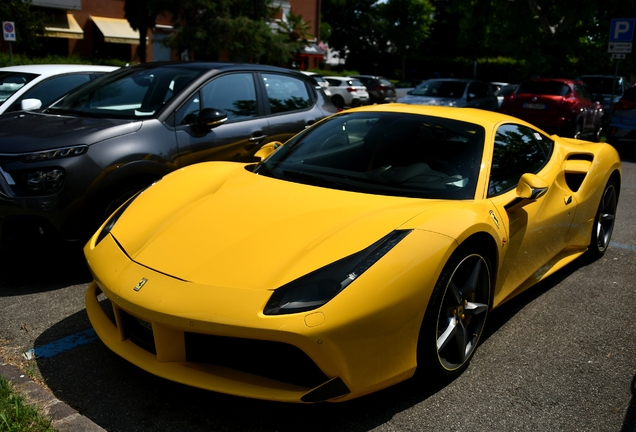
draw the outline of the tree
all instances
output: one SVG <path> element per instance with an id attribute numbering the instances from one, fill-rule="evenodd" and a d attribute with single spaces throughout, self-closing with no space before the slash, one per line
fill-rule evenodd
<path id="1" fill-rule="evenodd" d="M 429 0 L 390 0 L 387 2 L 378 6 L 379 10 L 379 14 L 384 20 L 384 34 L 388 40 L 389 50 L 393 52 L 399 56 L 401 60 L 401 80 L 405 79 L 407 57 L 418 49 L 430 35 L 430 28 L 434 20 L 433 15 L 435 9 Z"/>
<path id="2" fill-rule="evenodd" d="M 458 20 L 460 30 L 456 45 L 465 52 L 473 52 L 477 56 L 502 55 L 517 59 L 523 62 L 526 75 L 557 76 L 572 76 L 586 72 L 611 69 L 607 46 L 611 19 L 623 17 L 626 10 L 636 11 L 636 0 L 583 0 L 579 1 L 547 0 L 486 0 L 477 2 L 473 0 L 453 0 L 451 8 Z M 634 59 L 629 59 L 632 68 Z"/>
<path id="3" fill-rule="evenodd" d="M 257 63 L 262 62 L 273 64 L 286 64 L 293 54 L 288 45 L 286 36 L 273 32 L 269 25 L 278 9 L 271 5 L 271 0 L 191 0 L 186 2 L 179 0 L 166 0 L 165 9 L 172 14 L 175 25 L 178 31 L 168 39 L 168 44 L 175 49 L 193 51 L 198 59 L 207 60 L 219 60 L 220 54 L 232 61 L 248 61 Z"/>
<path id="4" fill-rule="evenodd" d="M 382 3 L 375 0 L 324 0 L 322 12 L 324 20 L 331 29 L 328 41 L 330 48 L 341 53 L 346 59 L 346 65 L 348 69 L 368 68 L 372 67 L 375 74 L 378 65 L 382 63 L 385 70 L 393 63 L 392 57 L 398 56 L 401 64 L 400 74 L 404 77 L 406 70 L 406 61 L 409 56 L 414 54 L 429 36 L 433 17 L 434 8 L 430 0 L 388 0 Z"/>
<path id="5" fill-rule="evenodd" d="M 15 0 L 2 0 L 0 3 L 0 21 L 14 21 L 16 29 L 16 41 L 15 45 L 18 51 L 22 51 L 28 55 L 35 53 L 41 45 L 38 40 L 38 36 L 44 34 L 45 30 L 45 14 L 31 10 L 31 1 Z"/>
<path id="6" fill-rule="evenodd" d="M 139 57 L 141 63 L 145 63 L 147 55 L 146 43 L 147 31 L 154 29 L 156 22 L 156 18 L 159 12 L 160 4 L 155 0 L 125 0 L 124 7 L 125 18 L 127 19 L 133 29 L 139 31 Z"/>

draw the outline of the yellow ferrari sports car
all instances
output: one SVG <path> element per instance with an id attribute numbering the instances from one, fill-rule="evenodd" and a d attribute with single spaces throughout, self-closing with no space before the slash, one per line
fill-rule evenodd
<path id="1" fill-rule="evenodd" d="M 175 171 L 129 200 L 111 216 L 85 246 L 85 254 L 95 280 L 86 291 L 86 311 L 97 334 L 110 350 L 148 372 L 184 384 L 223 393 L 259 399 L 295 402 L 347 401 L 413 377 L 426 381 L 457 376 L 466 368 L 478 345 L 490 311 L 582 255 L 594 259 L 603 255 L 610 242 L 621 183 L 621 164 L 617 152 L 609 145 L 550 136 L 530 124 L 502 114 L 473 109 L 387 104 L 342 111 L 301 132 L 284 144 L 272 143 L 259 150 L 260 163 L 204 162 Z"/>

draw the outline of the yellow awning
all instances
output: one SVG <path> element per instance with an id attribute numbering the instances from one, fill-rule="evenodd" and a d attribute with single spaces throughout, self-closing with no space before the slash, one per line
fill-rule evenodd
<path id="1" fill-rule="evenodd" d="M 126 19 L 122 19 L 92 16 L 90 17 L 104 36 L 104 41 L 111 43 L 134 44 L 139 44 L 139 32 L 132 29 L 129 23 Z"/>
<path id="2" fill-rule="evenodd" d="M 45 32 L 44 36 L 49 37 L 73 39 L 83 39 L 84 33 L 72 14 L 65 14 L 65 17 L 62 17 L 61 21 L 57 21 L 48 26 L 45 27 Z"/>

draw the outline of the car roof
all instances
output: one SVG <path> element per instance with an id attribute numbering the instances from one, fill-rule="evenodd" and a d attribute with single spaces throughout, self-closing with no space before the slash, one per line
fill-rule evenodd
<path id="1" fill-rule="evenodd" d="M 116 66 L 96 65 L 66 64 L 34 64 L 30 65 L 11 66 L 0 68 L 0 72 L 14 72 L 33 73 L 43 75 L 55 75 L 70 72 L 81 72 L 85 71 L 108 72 L 118 69 Z"/>

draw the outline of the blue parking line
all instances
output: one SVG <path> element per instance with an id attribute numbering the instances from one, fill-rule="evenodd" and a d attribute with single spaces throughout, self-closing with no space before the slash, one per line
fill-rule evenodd
<path id="1" fill-rule="evenodd" d="M 90 343 L 94 341 L 98 338 L 94 330 L 92 328 L 63 338 L 43 346 L 32 349 L 26 352 L 24 356 L 28 359 L 35 358 L 49 358 L 82 345 Z"/>
<path id="2" fill-rule="evenodd" d="M 610 242 L 610 247 L 614 247 L 627 250 L 636 251 L 636 246 L 625 244 Z"/>

